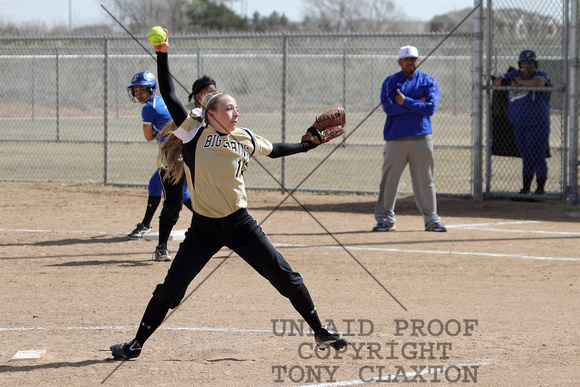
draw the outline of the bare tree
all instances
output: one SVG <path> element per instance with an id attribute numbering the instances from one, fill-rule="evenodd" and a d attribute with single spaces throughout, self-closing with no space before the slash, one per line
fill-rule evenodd
<path id="1" fill-rule="evenodd" d="M 357 1 L 347 0 L 304 0 L 305 4 L 305 14 L 309 15 L 308 20 L 310 23 L 314 22 L 318 29 L 328 32 L 381 32 L 392 31 L 402 19 L 406 18 L 403 12 L 398 11 L 393 1 L 389 0 L 361 0 Z"/>
<path id="2" fill-rule="evenodd" d="M 168 26 L 172 33 L 183 33 L 187 28 L 187 21 L 184 12 L 190 1 L 186 0 L 167 0 L 163 1 L 153 0 L 104 0 L 112 8 L 111 13 L 124 24 L 126 28 L 130 29 L 133 33 L 144 34 L 152 27 L 157 25 Z"/>

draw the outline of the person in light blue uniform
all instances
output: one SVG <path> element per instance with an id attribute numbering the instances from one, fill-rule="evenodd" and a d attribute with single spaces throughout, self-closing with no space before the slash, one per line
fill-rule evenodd
<path id="1" fill-rule="evenodd" d="M 400 47 L 398 61 L 401 71 L 386 78 L 382 85 L 381 96 L 382 107 L 387 115 L 383 135 L 385 141 L 382 171 L 379 194 L 375 209 L 375 218 L 377 223 L 371 231 L 396 231 L 395 206 L 401 176 L 407 164 L 409 165 L 415 201 L 423 216 L 426 231 L 441 232 L 447 231 L 438 214 L 433 173 L 434 167 L 431 116 L 435 113 L 439 98 L 438 84 L 433 77 L 416 69 L 418 61 L 418 49 L 412 46 Z"/>
<path id="2" fill-rule="evenodd" d="M 171 122 L 172 118 L 163 99 L 155 93 L 157 89 L 157 81 L 154 75 L 147 70 L 134 74 L 127 89 L 129 96 L 133 102 L 138 102 L 142 104 L 142 120 L 144 137 L 148 141 L 156 141 L 160 144 L 165 141 L 166 136 L 159 137 L 159 134 L 166 125 Z M 159 237 L 158 244 L 152 258 L 157 261 L 171 261 L 167 245 L 170 234 L 179 217 L 185 194 L 185 175 L 179 181 L 163 180 L 165 172 L 162 168 L 156 172 L 165 198 L 159 219 Z M 142 222 L 127 237 L 134 239 L 140 238 L 151 230 L 150 226 Z M 150 211 L 155 203 L 155 199 L 149 199 L 145 222 L 154 215 Z M 150 181 L 156 183 L 153 177 Z"/>
<path id="3" fill-rule="evenodd" d="M 550 129 L 550 109 L 549 105 L 550 93 L 542 91 L 518 90 L 509 91 L 508 113 L 510 121 L 513 125 L 515 142 L 522 158 L 522 175 L 523 187 L 519 193 L 529 195 L 534 175 L 536 176 L 537 187 L 534 194 L 541 195 L 545 194 L 545 185 L 547 180 L 548 168 L 546 159 Z M 509 80 L 512 87 L 538 87 L 551 86 L 548 76 L 543 72 L 538 70 L 538 59 L 534 50 L 526 49 L 519 54 L 518 63 L 519 69 L 507 73 L 494 79 L 494 85 L 501 85 L 502 79 Z"/>

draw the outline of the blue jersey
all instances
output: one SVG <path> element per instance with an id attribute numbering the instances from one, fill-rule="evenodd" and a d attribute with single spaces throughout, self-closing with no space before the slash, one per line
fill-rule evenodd
<path id="1" fill-rule="evenodd" d="M 142 118 L 143 124 L 151 124 L 153 129 L 154 135 L 157 136 L 164 126 L 172 120 L 172 118 L 163 99 L 159 96 L 155 95 L 150 99 L 149 99 L 142 109 Z M 162 142 L 166 139 L 166 135 L 158 141 Z"/>
<path id="2" fill-rule="evenodd" d="M 509 98 L 508 113 L 511 123 L 516 126 L 535 126 L 540 124 L 549 123 L 550 116 L 549 105 L 549 92 L 533 91 L 516 91 L 509 91 Z M 550 86 L 550 82 L 546 74 L 541 71 L 534 71 L 530 77 L 523 79 L 527 80 L 542 77 L 545 81 L 547 86 Z M 514 70 L 503 75 L 504 79 L 512 80 L 518 77 L 523 77 L 522 70 Z"/>
<path id="3" fill-rule="evenodd" d="M 427 74 L 417 70 L 409 79 L 401 72 L 397 73 L 386 78 L 383 84 L 381 92 L 381 100 L 383 109 L 387 115 L 383 134 L 386 141 L 402 137 L 423 135 L 432 133 L 431 118 L 437 107 L 439 96 L 439 89 L 437 83 L 434 78 Z M 397 88 L 406 97 L 402 106 L 395 103 L 395 97 Z M 426 102 L 419 101 L 422 97 L 426 97 Z"/>

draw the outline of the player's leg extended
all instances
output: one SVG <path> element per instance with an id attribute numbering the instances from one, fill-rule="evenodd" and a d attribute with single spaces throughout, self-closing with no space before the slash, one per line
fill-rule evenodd
<path id="1" fill-rule="evenodd" d="M 143 345 L 161 324 L 165 318 L 170 308 L 176 308 L 183 299 L 190 283 L 210 259 L 222 247 L 221 243 L 213 238 L 216 232 L 214 224 L 208 223 L 197 226 L 194 223 L 196 219 L 194 219 L 185 239 L 180 245 L 180 247 L 162 284 L 157 285 L 143 315 L 135 337 L 132 341 L 111 346 L 111 350 L 114 358 L 119 359 L 135 358 L 139 356 Z"/>
<path id="2" fill-rule="evenodd" d="M 239 227 L 230 227 L 235 229 L 229 238 L 228 246 L 232 249 L 275 287 L 280 294 L 288 298 L 295 309 L 307 323 L 315 334 L 315 339 L 319 347 L 323 349 L 331 345 L 338 350 L 349 344 L 348 340 L 333 331 L 327 326 L 322 326 L 313 302 L 300 274 L 292 270 L 291 266 L 275 247 L 254 218 L 246 212 L 246 214 L 239 214 L 247 218 L 241 222 L 236 222 Z"/>

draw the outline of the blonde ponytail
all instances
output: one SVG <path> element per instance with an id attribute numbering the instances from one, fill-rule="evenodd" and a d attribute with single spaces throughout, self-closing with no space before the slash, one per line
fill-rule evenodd
<path id="1" fill-rule="evenodd" d="M 170 179 L 171 182 L 176 183 L 182 178 L 184 171 L 184 163 L 182 154 L 183 146 L 181 139 L 180 139 L 172 133 L 178 128 L 172 120 L 163 128 L 159 134 L 160 137 L 167 135 L 166 140 L 160 144 L 158 159 L 158 163 L 159 167 L 167 171 L 163 179 Z"/>

